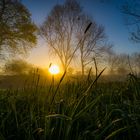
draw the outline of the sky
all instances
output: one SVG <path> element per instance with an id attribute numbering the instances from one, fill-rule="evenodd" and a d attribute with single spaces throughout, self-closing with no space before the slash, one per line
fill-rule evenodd
<path id="1" fill-rule="evenodd" d="M 113 44 L 114 46 L 113 48 L 115 52 L 120 53 L 126 53 L 130 54 L 134 52 L 140 52 L 140 44 L 138 44 L 131 42 L 129 38 L 130 36 L 128 27 L 125 24 L 125 15 L 121 13 L 120 7 L 124 3 L 122 2 L 126 0 L 79 0 L 80 3 L 83 8 L 84 11 L 89 15 L 99 24 L 103 25 L 105 28 L 105 32 L 108 37 L 109 42 Z M 63 0 L 21 0 L 24 5 L 28 8 L 32 16 L 32 18 L 33 22 L 40 26 L 43 22 L 55 4 L 61 4 L 65 1 Z M 42 39 L 39 39 L 38 43 L 35 48 L 31 51 L 27 59 L 31 63 L 35 64 L 42 67 L 46 67 L 52 60 L 51 54 L 48 53 L 48 49 L 45 43 Z"/>

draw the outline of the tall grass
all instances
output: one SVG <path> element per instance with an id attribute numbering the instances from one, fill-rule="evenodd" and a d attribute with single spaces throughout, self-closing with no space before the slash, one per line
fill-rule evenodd
<path id="1" fill-rule="evenodd" d="M 61 79 L 56 83 L 40 84 L 40 79 L 42 78 L 37 71 L 35 75 L 34 73 L 32 84 L 28 86 L 28 81 L 26 82 L 26 86 L 22 89 L 18 89 L 0 90 L 0 140 L 125 140 L 140 139 L 140 80 L 135 76 L 131 74 L 128 77 L 126 81 L 122 82 L 98 83 L 98 86 L 96 86 L 97 82 L 101 75 L 104 70 L 90 82 L 87 82 L 87 79 L 75 82 L 75 81 L 70 82 L 69 80 L 65 80 L 65 72 Z"/>

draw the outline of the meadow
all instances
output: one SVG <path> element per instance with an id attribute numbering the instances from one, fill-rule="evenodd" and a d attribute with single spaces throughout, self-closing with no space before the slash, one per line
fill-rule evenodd
<path id="1" fill-rule="evenodd" d="M 0 89 L 0 140 L 130 140 L 134 139 L 136 140 L 140 138 L 140 79 L 132 74 L 129 74 L 124 81 L 98 82 L 102 76 L 102 71 L 96 78 L 89 75 L 83 78 L 79 78 L 78 80 L 73 80 L 71 81 L 66 77 L 65 72 L 57 81 L 51 80 L 49 82 L 41 79 L 42 77 L 37 73 L 30 77 L 30 85 L 28 77 L 24 82 L 24 86 L 21 88 Z"/>

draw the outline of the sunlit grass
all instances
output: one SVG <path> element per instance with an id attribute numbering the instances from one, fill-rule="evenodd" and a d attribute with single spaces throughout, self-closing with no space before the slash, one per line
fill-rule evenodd
<path id="1" fill-rule="evenodd" d="M 127 81 L 121 82 L 102 83 L 98 83 L 98 86 L 94 86 L 99 77 L 100 79 L 100 75 L 95 79 L 89 83 L 85 80 L 81 80 L 74 82 L 65 81 L 65 73 L 60 80 L 60 82 L 53 86 L 49 84 L 48 80 L 44 87 L 39 84 L 42 77 L 37 76 L 35 73 L 31 87 L 27 85 L 25 88 L 21 89 L 12 90 L 12 89 L 0 91 L 0 140 L 8 139 L 9 140 L 15 139 L 26 140 L 70 140 L 88 140 L 93 139 L 100 140 L 104 139 L 109 140 L 125 140 L 138 139 L 140 135 L 140 82 L 138 78 L 133 75 L 129 75 Z M 64 80 L 64 84 L 61 84 L 62 80 Z"/>

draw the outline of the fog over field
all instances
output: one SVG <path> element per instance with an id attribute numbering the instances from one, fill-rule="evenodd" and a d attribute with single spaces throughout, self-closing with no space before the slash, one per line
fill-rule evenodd
<path id="1" fill-rule="evenodd" d="M 140 4 L 139 0 L 39 0 L 21 0 L 0 0 L 0 140 L 133 140 L 140 139 Z"/>

